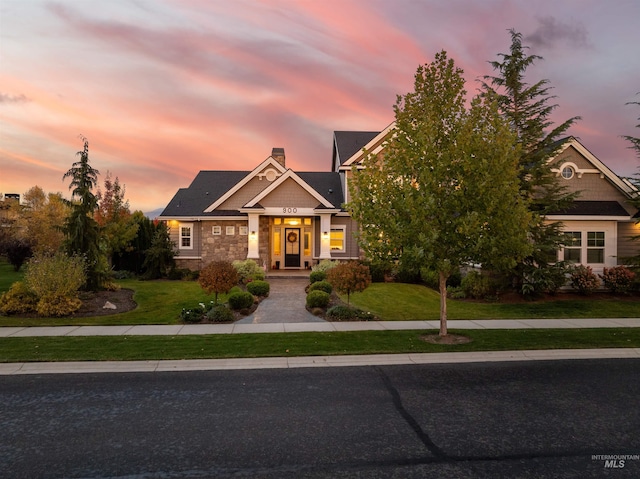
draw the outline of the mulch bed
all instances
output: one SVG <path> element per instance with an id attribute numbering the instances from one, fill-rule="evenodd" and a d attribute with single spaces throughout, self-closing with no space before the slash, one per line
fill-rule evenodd
<path id="1" fill-rule="evenodd" d="M 124 288 L 115 291 L 81 292 L 79 297 L 83 304 L 78 311 L 72 315 L 76 317 L 87 317 L 111 315 L 130 311 L 136 308 L 138 304 L 133 300 L 134 290 Z M 117 309 L 107 309 L 103 307 L 107 301 L 115 305 Z"/>

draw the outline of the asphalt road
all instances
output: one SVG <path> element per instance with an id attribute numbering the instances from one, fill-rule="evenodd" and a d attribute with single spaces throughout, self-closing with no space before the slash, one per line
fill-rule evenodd
<path id="1" fill-rule="evenodd" d="M 0 478 L 205 478 L 209 477 L 274 478 L 559 478 L 640 477 L 640 460 L 621 456 L 640 456 L 640 360 L 579 360 L 468 364 L 159 373 L 0 376 Z M 594 459 L 591 455 L 614 455 L 616 462 Z"/>

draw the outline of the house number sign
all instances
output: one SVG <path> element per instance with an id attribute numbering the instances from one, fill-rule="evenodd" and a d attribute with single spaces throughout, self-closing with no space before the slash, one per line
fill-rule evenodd
<path id="1" fill-rule="evenodd" d="M 282 211 L 284 214 L 292 214 L 290 213 L 296 214 L 297 212 L 297 208 L 293 207 L 284 207 L 283 206 Z"/>

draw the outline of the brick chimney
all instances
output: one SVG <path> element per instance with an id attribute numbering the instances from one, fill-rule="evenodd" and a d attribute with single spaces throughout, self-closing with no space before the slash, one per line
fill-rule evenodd
<path id="1" fill-rule="evenodd" d="M 272 150 L 271 156 L 279 163 L 284 167 L 286 168 L 285 161 L 285 153 L 284 148 L 275 148 L 275 146 Z"/>

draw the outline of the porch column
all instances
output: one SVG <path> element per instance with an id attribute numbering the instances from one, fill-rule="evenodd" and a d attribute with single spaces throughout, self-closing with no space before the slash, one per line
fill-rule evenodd
<path id="1" fill-rule="evenodd" d="M 331 257 L 330 250 L 331 252 L 330 245 L 331 219 L 331 214 L 320 214 L 320 229 L 320 238 L 321 236 L 320 245 L 321 245 L 319 259 L 330 259 Z"/>
<path id="2" fill-rule="evenodd" d="M 255 213 L 250 213 L 248 216 L 248 248 L 247 259 L 252 259 L 256 260 L 260 258 L 259 255 L 259 219 L 260 215 Z"/>

